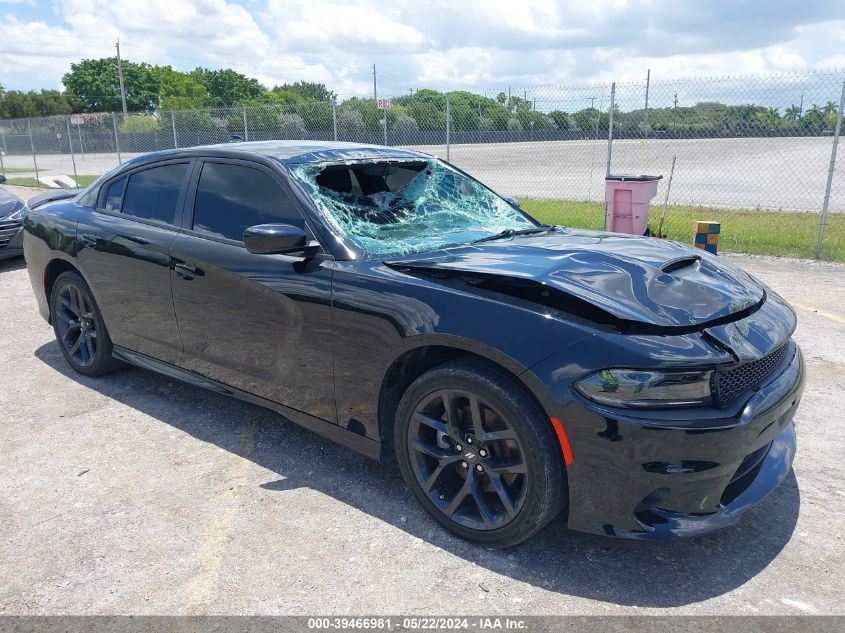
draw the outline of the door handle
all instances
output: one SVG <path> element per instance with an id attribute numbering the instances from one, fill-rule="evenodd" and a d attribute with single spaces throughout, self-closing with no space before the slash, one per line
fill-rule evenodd
<path id="1" fill-rule="evenodd" d="M 200 275 L 201 277 L 202 272 L 197 268 L 184 263 L 177 263 L 173 266 L 176 273 L 181 279 L 188 280 L 192 280 L 195 276 Z"/>
<path id="2" fill-rule="evenodd" d="M 97 240 L 95 236 L 87 234 L 81 234 L 80 239 L 84 247 L 88 247 L 95 248 L 97 244 Z"/>

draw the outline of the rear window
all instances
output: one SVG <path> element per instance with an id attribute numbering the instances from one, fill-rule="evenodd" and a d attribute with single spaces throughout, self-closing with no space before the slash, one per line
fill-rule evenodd
<path id="1" fill-rule="evenodd" d="M 111 211 L 120 211 L 121 203 L 126 182 L 126 178 L 122 178 L 110 184 L 107 190 L 104 205 L 104 209 Z"/>
<path id="2" fill-rule="evenodd" d="M 187 163 L 160 166 L 135 173 L 130 176 L 124 197 L 122 210 L 124 214 L 143 219 L 175 224 L 176 208 L 181 188 L 189 167 Z"/>

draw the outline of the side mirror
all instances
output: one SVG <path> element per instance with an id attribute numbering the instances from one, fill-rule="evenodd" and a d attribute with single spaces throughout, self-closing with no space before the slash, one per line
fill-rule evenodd
<path id="1" fill-rule="evenodd" d="M 507 202 L 512 206 L 518 209 L 520 208 L 520 205 L 519 200 L 514 197 L 504 197 L 504 200 Z"/>
<path id="2" fill-rule="evenodd" d="M 250 227 L 244 231 L 244 243 L 248 252 L 255 254 L 288 254 L 301 253 L 307 255 L 315 253 L 318 249 L 316 243 L 309 244 L 304 230 L 295 226 L 284 224 L 264 224 Z"/>

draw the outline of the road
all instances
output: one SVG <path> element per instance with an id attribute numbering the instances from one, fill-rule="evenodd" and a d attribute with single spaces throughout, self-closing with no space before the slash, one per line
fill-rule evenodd
<path id="1" fill-rule="evenodd" d="M 799 447 L 793 476 L 735 527 L 691 541 L 668 543 L 628 542 L 569 532 L 559 519 L 527 544 L 501 552 L 463 542 L 438 527 L 416 504 L 393 467 L 379 465 L 328 442 L 270 412 L 139 369 L 129 369 L 105 378 L 91 379 L 70 372 L 54 342 L 52 329 L 40 319 L 22 261 L 0 262 L 0 356 L 3 362 L 0 504 L 0 614 L 571 614 L 844 614 L 845 493 L 840 470 L 845 449 L 840 414 L 845 404 L 840 378 L 845 370 L 845 265 L 738 255 L 732 258 L 796 304 L 800 322 L 796 335 L 809 363 L 809 383 L 797 417 Z"/>
<path id="2" fill-rule="evenodd" d="M 673 155 L 678 157 L 669 203 L 756 209 L 812 211 L 821 211 L 829 168 L 832 144 L 831 137 L 803 138 L 749 138 L 682 140 L 618 140 L 613 143 L 612 168 L 613 173 L 664 174 L 655 201 L 662 204 Z M 557 198 L 571 200 L 603 200 L 603 185 L 607 156 L 607 140 L 451 145 L 449 160 L 505 195 L 535 198 Z M 117 154 L 76 155 L 77 174 L 98 175 L 118 165 Z M 70 155 L 43 154 L 36 157 L 41 175 L 74 174 Z M 832 212 L 845 212 L 845 160 L 841 156 L 835 171 L 830 206 Z M 32 156 L 7 156 L 5 167 L 23 171 L 9 176 L 34 175 Z M 445 158 L 445 145 L 414 147 Z M 123 153 L 120 159 L 125 160 L 135 155 Z"/>

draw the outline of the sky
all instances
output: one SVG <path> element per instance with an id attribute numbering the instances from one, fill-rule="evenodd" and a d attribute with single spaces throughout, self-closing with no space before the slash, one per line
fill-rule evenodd
<path id="1" fill-rule="evenodd" d="M 73 61 L 112 55 L 119 37 L 123 59 L 170 65 L 178 69 L 231 67 L 270 86 L 301 80 L 323 82 L 342 97 L 372 94 L 372 66 L 375 62 L 380 95 L 398 95 L 418 88 L 492 90 L 530 86 L 642 80 L 649 68 L 653 79 L 773 73 L 845 68 L 845 2 L 807 0 L 803 2 L 740 0 L 629 0 L 413 0 L 0 0 L 0 83 L 11 89 L 61 88 L 61 78 Z"/>

